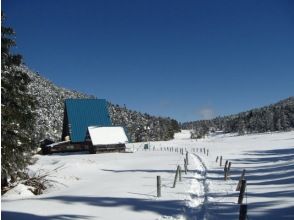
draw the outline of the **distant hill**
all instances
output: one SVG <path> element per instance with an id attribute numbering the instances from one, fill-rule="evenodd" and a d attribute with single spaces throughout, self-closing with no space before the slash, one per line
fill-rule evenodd
<path id="1" fill-rule="evenodd" d="M 63 119 L 64 105 L 64 100 L 70 98 L 96 98 L 95 96 L 89 95 L 57 86 L 53 83 L 43 77 L 39 74 L 32 71 L 26 67 L 21 68 L 27 73 L 31 80 L 29 87 L 29 93 L 33 95 L 38 102 L 36 113 L 37 113 L 37 121 L 35 126 L 37 127 L 36 139 L 41 140 L 45 138 L 49 138 L 58 141 L 61 137 Z M 177 121 L 170 118 L 156 117 L 148 114 L 130 110 L 125 107 L 123 107 L 109 103 L 109 110 L 113 125 L 119 125 L 124 126 L 127 130 L 128 135 L 131 141 L 144 141 L 167 140 L 172 139 L 175 132 L 179 131 L 180 128 Z"/>
<path id="2" fill-rule="evenodd" d="M 286 99 L 265 107 L 257 108 L 237 114 L 221 117 L 217 117 L 213 119 L 209 120 L 203 120 L 188 122 L 182 124 L 182 128 L 187 129 L 193 129 L 194 131 L 193 137 L 201 137 L 209 132 L 222 131 L 226 133 L 237 132 L 240 134 L 251 133 L 258 133 L 272 131 L 285 131 L 290 130 L 294 128 L 294 98 L 293 96 Z"/>

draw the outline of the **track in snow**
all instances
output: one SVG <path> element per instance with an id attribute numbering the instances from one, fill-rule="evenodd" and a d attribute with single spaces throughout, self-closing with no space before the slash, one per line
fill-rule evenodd
<path id="1" fill-rule="evenodd" d="M 194 177 L 191 181 L 191 188 L 190 192 L 191 194 L 190 199 L 191 199 L 188 203 L 189 210 L 186 211 L 186 215 L 187 219 L 199 219 L 203 220 L 206 219 L 206 204 L 208 200 L 207 195 L 208 190 L 208 186 L 206 181 L 207 177 L 206 178 L 207 172 L 207 168 L 205 164 L 199 155 L 192 153 L 194 154 L 189 154 L 192 162 L 194 164 L 190 164 L 196 167 L 192 172 L 195 172 Z"/>

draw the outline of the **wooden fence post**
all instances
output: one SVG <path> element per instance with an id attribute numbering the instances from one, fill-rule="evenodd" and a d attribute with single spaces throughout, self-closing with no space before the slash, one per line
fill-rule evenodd
<path id="1" fill-rule="evenodd" d="M 239 181 L 236 188 L 236 191 L 239 191 L 241 187 L 241 183 L 244 178 L 246 170 L 244 168 L 242 172 L 242 173 L 239 179 Z"/>
<path id="2" fill-rule="evenodd" d="M 241 185 L 241 187 L 238 199 L 238 204 L 242 204 L 245 191 L 246 187 L 246 180 L 242 180 Z"/>
<path id="3" fill-rule="evenodd" d="M 209 154 L 209 150 L 207 148 L 207 157 Z"/>
<path id="4" fill-rule="evenodd" d="M 186 162 L 187 166 L 189 163 L 188 156 L 188 152 L 186 152 Z"/>
<path id="5" fill-rule="evenodd" d="M 204 154 L 206 154 L 206 149 L 204 147 L 203 150 Z"/>
<path id="6" fill-rule="evenodd" d="M 184 164 L 185 174 L 187 174 L 187 163 L 185 158 L 184 160 Z"/>
<path id="7" fill-rule="evenodd" d="M 161 197 L 161 177 L 159 176 L 157 176 L 157 197 Z"/>
<path id="8" fill-rule="evenodd" d="M 175 188 L 177 179 L 179 174 L 179 170 L 180 168 L 178 164 L 176 171 L 175 178 L 174 179 L 173 188 Z"/>
<path id="9" fill-rule="evenodd" d="M 216 164 L 218 162 L 218 158 L 219 158 L 217 155 L 216 160 Z"/>
<path id="10" fill-rule="evenodd" d="M 181 183 L 182 179 L 182 172 L 180 164 L 179 166 L 179 180 Z"/>
<path id="11" fill-rule="evenodd" d="M 239 220 L 246 220 L 247 218 L 247 204 L 242 204 L 240 205 L 239 216 Z"/>
<path id="12" fill-rule="evenodd" d="M 220 156 L 220 166 L 222 166 L 222 156 Z"/>
<path id="13" fill-rule="evenodd" d="M 226 160 L 224 170 L 224 180 L 227 180 L 227 175 L 228 167 L 227 169 L 228 161 L 229 160 Z"/>
<path id="14" fill-rule="evenodd" d="M 227 176 L 230 176 L 230 172 L 231 164 L 233 163 L 229 162 L 227 172 Z"/>

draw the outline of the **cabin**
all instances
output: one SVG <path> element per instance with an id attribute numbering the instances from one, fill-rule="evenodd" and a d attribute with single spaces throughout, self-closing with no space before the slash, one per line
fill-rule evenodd
<path id="1" fill-rule="evenodd" d="M 62 137 L 61 136 L 62 141 L 57 143 L 53 143 L 46 146 L 50 150 L 43 151 L 48 153 L 57 152 L 80 151 L 90 151 L 90 153 L 95 153 L 99 151 L 125 151 L 125 144 L 129 141 L 122 127 L 113 127 L 108 110 L 108 102 L 104 99 L 66 99 L 65 101 L 63 122 Z"/>
<path id="2" fill-rule="evenodd" d="M 88 128 L 88 138 L 87 140 L 91 143 L 89 147 L 89 152 L 92 153 L 107 151 L 115 151 L 124 152 L 126 148 L 125 144 L 128 143 L 128 138 L 123 127 L 116 126 L 108 127 L 103 127 L 91 126 L 89 127 Z"/>

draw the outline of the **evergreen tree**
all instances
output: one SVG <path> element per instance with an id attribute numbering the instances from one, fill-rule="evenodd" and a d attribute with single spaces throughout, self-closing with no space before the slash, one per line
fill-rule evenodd
<path id="1" fill-rule="evenodd" d="M 244 135 L 245 133 L 245 131 L 246 129 L 244 120 L 240 119 L 238 125 L 237 130 L 239 135 Z"/>
<path id="2" fill-rule="evenodd" d="M 1 133 L 2 137 L 1 142 L 1 171 L 2 175 L 1 178 L 4 182 L 9 175 L 12 181 L 22 172 L 28 163 L 31 155 L 32 150 L 35 145 L 33 136 L 34 132 L 33 128 L 35 118 L 33 113 L 35 104 L 33 98 L 27 94 L 27 86 L 30 81 L 28 76 L 21 70 L 20 66 L 22 63 L 22 59 L 21 55 L 11 53 L 11 47 L 15 46 L 14 33 L 13 29 L 8 27 L 4 27 L 2 23 L 4 18 L 3 13 L 1 13 L 2 20 L 1 35 L 1 83 L 1 96 L 2 100 L 1 107 L 1 118 L 2 122 L 1 127 Z"/>
<path id="3" fill-rule="evenodd" d="M 181 130 L 181 128 L 179 124 L 176 120 L 172 119 L 171 120 L 171 125 L 174 133 L 175 132 L 180 132 Z"/>

